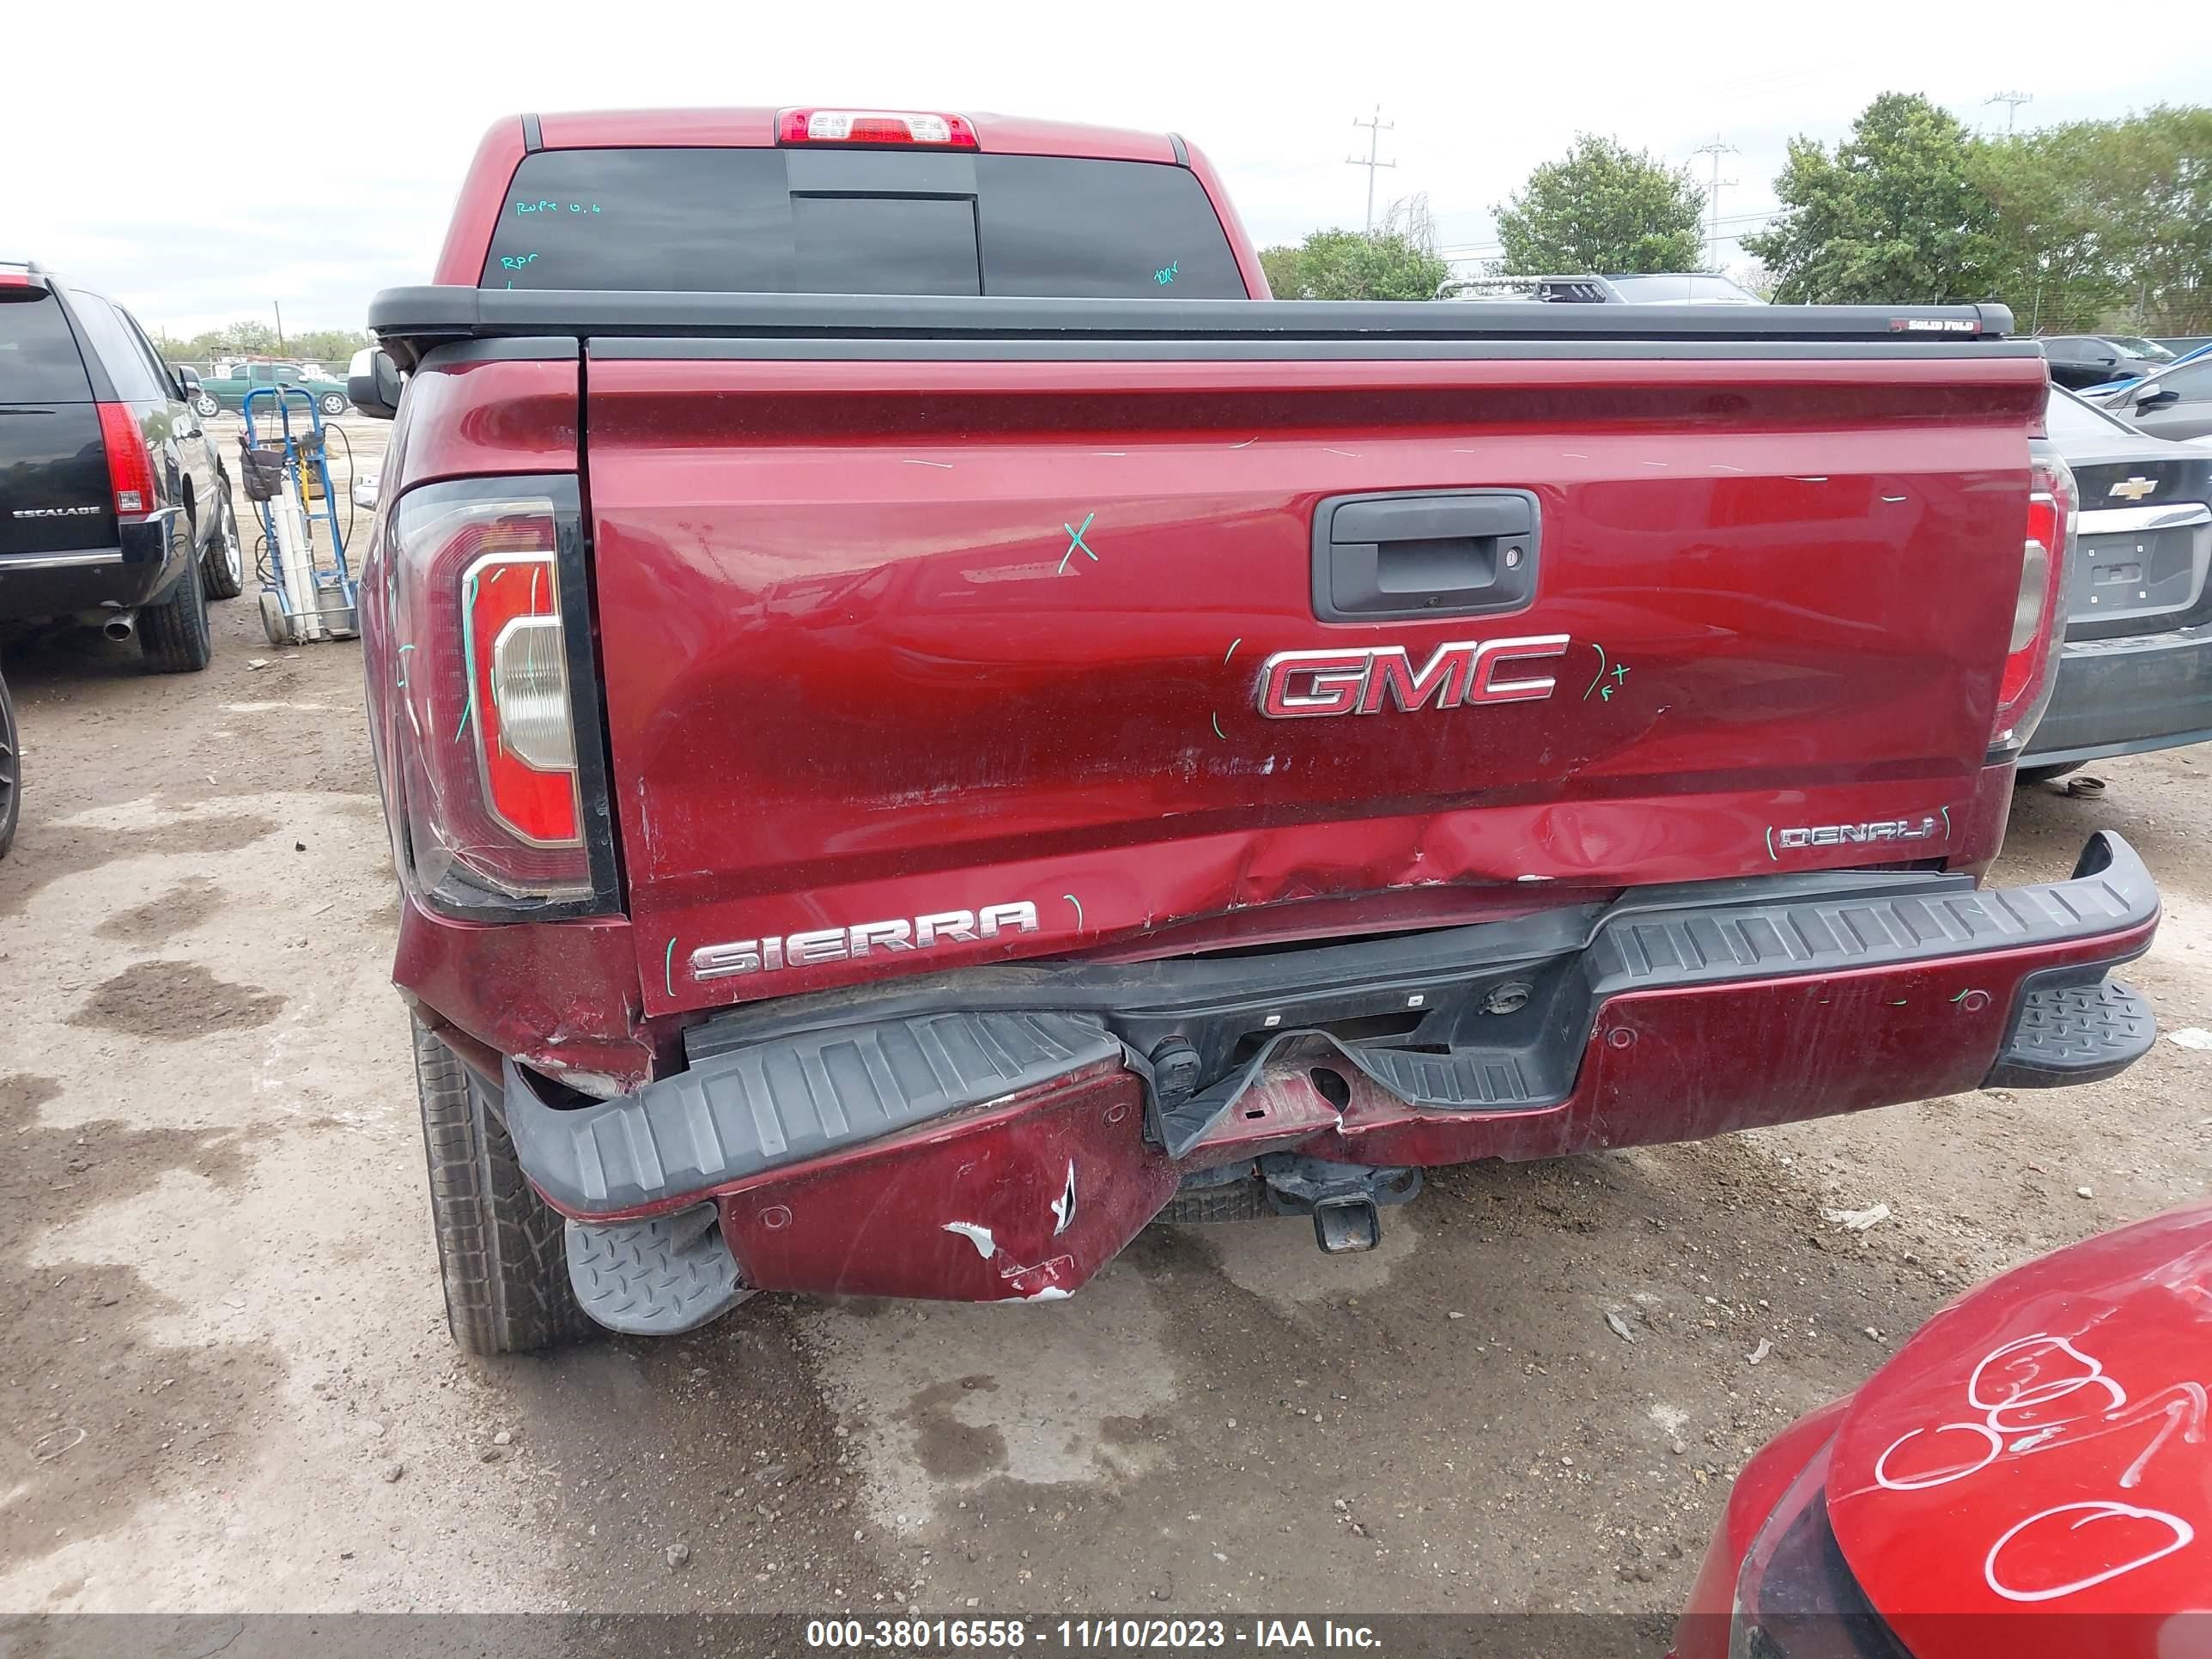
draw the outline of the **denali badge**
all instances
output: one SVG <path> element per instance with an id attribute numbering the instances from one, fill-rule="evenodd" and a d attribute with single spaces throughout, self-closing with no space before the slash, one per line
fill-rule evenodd
<path id="1" fill-rule="evenodd" d="M 1768 829 L 1767 845 L 1771 858 L 1775 856 L 1777 847 L 1786 849 L 1862 843 L 1919 841 L 1948 834 L 1948 808 L 1939 809 L 1941 815 L 1850 823 Z"/>
<path id="2" fill-rule="evenodd" d="M 994 939 L 1006 932 L 1035 933 L 1040 928 L 1035 904 L 1026 902 L 986 906 L 978 912 L 963 910 L 860 924 L 848 927 L 811 930 L 783 936 L 747 939 L 701 947 L 691 953 L 690 963 L 693 978 L 701 981 L 868 957 L 875 951 L 905 952 L 947 944 Z"/>
<path id="3" fill-rule="evenodd" d="M 1549 676 L 1499 679 L 1500 666 L 1520 659 L 1560 656 L 1566 651 L 1570 636 L 1558 635 L 1443 643 L 1416 672 L 1407 648 L 1399 647 L 1278 652 L 1265 659 L 1257 683 L 1258 711 L 1272 719 L 1292 719 L 1381 713 L 1387 702 L 1403 711 L 1414 711 L 1431 704 L 1444 709 L 1468 704 L 1542 699 L 1551 696 L 1556 681 Z"/>

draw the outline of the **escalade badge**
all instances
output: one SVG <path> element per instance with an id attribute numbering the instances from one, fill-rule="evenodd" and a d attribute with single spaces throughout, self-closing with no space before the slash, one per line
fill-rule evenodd
<path id="1" fill-rule="evenodd" d="M 2137 475 L 2114 483 L 2108 489 L 2108 496 L 2124 497 L 2130 501 L 2137 501 L 2155 491 L 2157 485 L 2154 480 Z"/>
<path id="2" fill-rule="evenodd" d="M 1437 708 L 1548 698 L 1557 684 L 1553 677 L 1525 674 L 1508 678 L 1502 672 L 1518 660 L 1562 656 L 1569 647 L 1568 635 L 1443 642 L 1418 670 L 1403 646 L 1277 652 L 1264 660 L 1255 690 L 1259 713 L 1276 720 L 1382 713 L 1387 704 L 1407 713 L 1434 704 Z"/>

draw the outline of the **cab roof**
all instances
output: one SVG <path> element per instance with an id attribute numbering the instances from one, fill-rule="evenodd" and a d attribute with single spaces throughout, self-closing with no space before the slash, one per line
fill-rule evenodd
<path id="1" fill-rule="evenodd" d="M 617 110 L 556 112 L 522 117 L 526 136 L 534 128 L 537 141 L 527 147 L 550 149 L 637 147 L 770 147 L 777 143 L 778 107 L 755 107 Z M 981 153 L 1047 155 L 1175 163 L 1183 160 L 1182 148 L 1173 135 L 1059 121 L 960 111 L 936 111 L 929 112 L 962 115 L 972 125 Z M 827 105 L 788 107 L 849 107 Z"/>

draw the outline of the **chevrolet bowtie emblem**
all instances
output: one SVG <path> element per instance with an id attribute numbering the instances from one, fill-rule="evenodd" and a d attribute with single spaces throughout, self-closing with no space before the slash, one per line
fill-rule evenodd
<path id="1" fill-rule="evenodd" d="M 2108 496 L 2123 497 L 2131 501 L 2138 501 L 2154 491 L 2157 487 L 2155 481 L 2141 476 L 2134 476 L 2109 486 Z"/>

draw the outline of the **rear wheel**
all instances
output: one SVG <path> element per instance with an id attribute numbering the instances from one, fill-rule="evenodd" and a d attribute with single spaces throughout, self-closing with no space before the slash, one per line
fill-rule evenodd
<path id="1" fill-rule="evenodd" d="M 187 550 L 181 572 L 166 599 L 139 611 L 137 631 L 147 666 L 160 673 L 204 671 L 211 659 L 211 645 L 200 559 Z M 190 540 L 190 531 L 179 521 L 173 525 L 172 534 Z"/>
<path id="2" fill-rule="evenodd" d="M 1222 1223 L 1257 1219 L 1274 1213 L 1267 1199 L 1265 1182 L 1255 1176 L 1230 1182 L 1178 1190 L 1155 1218 L 1157 1222 L 1178 1224 Z"/>
<path id="3" fill-rule="evenodd" d="M 222 405 L 214 397 L 204 393 L 194 398 L 191 405 L 194 412 L 204 418 L 211 418 L 221 412 Z"/>
<path id="4" fill-rule="evenodd" d="M 567 1270 L 562 1218 L 542 1202 L 520 1170 L 510 1137 L 491 1107 L 490 1092 L 441 1041 L 416 1020 L 413 1024 L 414 1051 L 429 1176 L 430 1198 L 450 1332 L 458 1346 L 476 1355 L 526 1352 L 587 1335 L 598 1328 L 575 1301 Z"/>
<path id="5" fill-rule="evenodd" d="M 3 678 L 0 679 L 0 856 L 4 856 L 11 845 L 18 824 L 20 805 L 19 745 L 14 707 Z"/>
<path id="6" fill-rule="evenodd" d="M 216 532 L 203 558 L 206 596 L 219 600 L 234 599 L 242 592 L 244 584 L 244 555 L 229 488 L 226 487 L 217 501 Z"/>
<path id="7" fill-rule="evenodd" d="M 321 395 L 320 400 L 321 411 L 326 416 L 334 416 L 343 414 L 348 407 L 348 399 L 343 394 L 331 392 Z"/>
<path id="8" fill-rule="evenodd" d="M 2054 781 L 2078 771 L 2086 762 L 2039 766 L 2027 766 L 2015 769 L 2015 786 L 2031 785 Z"/>

